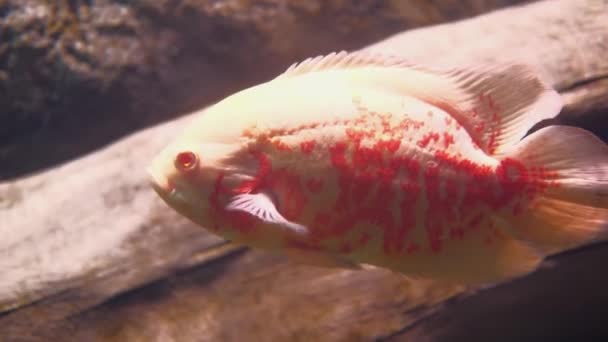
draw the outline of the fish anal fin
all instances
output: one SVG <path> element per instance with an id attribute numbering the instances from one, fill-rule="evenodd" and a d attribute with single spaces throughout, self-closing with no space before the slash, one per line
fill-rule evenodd
<path id="1" fill-rule="evenodd" d="M 536 270 L 543 263 L 544 256 L 532 245 L 510 234 L 511 224 L 505 220 L 489 215 L 479 224 L 482 229 L 471 231 L 457 239 L 445 239 L 440 250 L 433 251 L 429 250 L 418 257 L 409 261 L 397 260 L 392 264 L 391 268 L 409 277 L 426 279 L 442 284 L 477 287 L 500 283 L 524 276 Z"/>

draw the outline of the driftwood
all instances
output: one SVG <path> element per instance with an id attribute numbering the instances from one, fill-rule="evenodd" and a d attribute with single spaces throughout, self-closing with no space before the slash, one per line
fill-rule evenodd
<path id="1" fill-rule="evenodd" d="M 551 259 L 551 265 L 519 280 L 474 293 L 461 288 L 441 286 L 432 282 L 412 281 L 383 270 L 355 271 L 323 269 L 290 263 L 282 256 L 234 247 L 187 222 L 165 206 L 149 187 L 143 169 L 150 159 L 192 116 L 186 117 L 139 132 L 97 152 L 38 175 L 0 185 L 0 341 L 162 340 L 179 341 L 374 340 L 440 340 L 456 337 L 484 337 L 491 340 L 575 335 L 608 334 L 603 322 L 608 306 L 608 275 L 603 270 L 608 251 L 606 246 L 589 247 Z M 555 0 L 506 9 L 464 21 L 406 32 L 367 48 L 434 62 L 522 60 L 533 64 L 563 94 L 567 107 L 556 121 L 585 124 L 606 139 L 608 120 L 600 115 L 608 110 L 608 1 L 586 0 Z M 147 284 L 133 292 L 123 292 Z"/>

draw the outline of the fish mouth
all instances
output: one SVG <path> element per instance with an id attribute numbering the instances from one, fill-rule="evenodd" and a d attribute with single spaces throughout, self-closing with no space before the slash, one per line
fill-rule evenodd
<path id="1" fill-rule="evenodd" d="M 153 188 L 158 194 L 162 196 L 166 196 L 174 192 L 175 188 L 171 183 L 168 178 L 161 173 L 157 172 L 151 168 L 147 168 L 147 172 L 150 178 L 149 179 L 150 183 Z"/>
<path id="2" fill-rule="evenodd" d="M 148 169 L 148 173 L 150 176 L 150 183 L 155 192 L 166 202 L 173 206 L 187 206 L 189 204 L 184 191 L 174 184 L 162 173 L 156 172 L 152 169 Z"/>

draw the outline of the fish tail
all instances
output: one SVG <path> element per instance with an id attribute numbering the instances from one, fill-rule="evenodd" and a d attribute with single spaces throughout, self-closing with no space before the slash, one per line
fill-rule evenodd
<path id="1" fill-rule="evenodd" d="M 607 238 L 608 234 L 608 145 L 589 132 L 579 128 L 564 126 L 550 126 L 537 131 L 521 141 L 507 157 L 525 164 L 527 176 L 533 178 L 531 191 L 535 194 L 530 206 L 518 214 L 514 213 L 515 221 L 512 227 L 514 234 L 545 255 L 556 253 Z"/>

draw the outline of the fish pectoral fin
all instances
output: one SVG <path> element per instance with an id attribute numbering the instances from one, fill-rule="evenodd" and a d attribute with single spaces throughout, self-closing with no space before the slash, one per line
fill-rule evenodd
<path id="1" fill-rule="evenodd" d="M 312 249 L 294 248 L 290 248 L 286 250 L 286 254 L 290 260 L 307 265 L 330 268 L 342 268 L 354 270 L 360 270 L 364 268 L 361 265 L 344 257 L 331 253 Z"/>
<path id="2" fill-rule="evenodd" d="M 289 230 L 301 235 L 309 233 L 307 227 L 290 221 L 283 217 L 278 211 L 275 205 L 269 196 L 263 193 L 257 193 L 255 194 L 242 194 L 234 196 L 230 202 L 226 205 L 225 209 L 229 211 L 241 211 L 253 216 L 267 223 L 279 225 Z"/>

